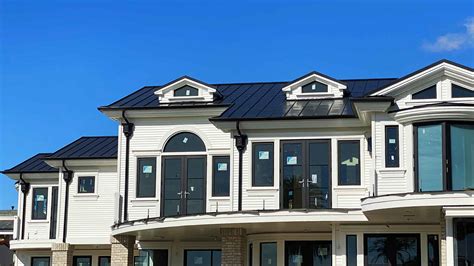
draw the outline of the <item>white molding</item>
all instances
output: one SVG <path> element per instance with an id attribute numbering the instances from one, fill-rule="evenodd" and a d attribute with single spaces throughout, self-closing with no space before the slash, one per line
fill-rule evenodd
<path id="1" fill-rule="evenodd" d="M 214 97 L 214 93 L 216 93 L 216 89 L 207 85 L 185 77 L 155 91 L 154 94 L 158 96 L 160 103 L 181 102 L 191 101 L 208 102 L 212 102 Z M 198 96 L 174 96 L 174 90 L 182 87 L 186 85 L 198 89 Z"/>
<path id="2" fill-rule="evenodd" d="M 281 89 L 285 93 L 287 100 L 306 99 L 336 98 L 343 97 L 343 92 L 348 87 L 344 84 L 327 78 L 314 73 L 306 77 L 290 84 L 289 84 Z M 328 86 L 328 92 L 302 93 L 302 86 L 315 81 L 322 83 Z"/>
<path id="3" fill-rule="evenodd" d="M 474 106 L 428 106 L 420 108 L 412 108 L 403 110 L 396 112 L 393 116 L 396 121 L 402 124 L 421 122 L 427 121 L 450 120 L 474 121 Z"/>

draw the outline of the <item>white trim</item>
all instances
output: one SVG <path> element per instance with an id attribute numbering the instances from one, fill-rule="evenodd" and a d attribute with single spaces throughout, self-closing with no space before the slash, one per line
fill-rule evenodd
<path id="1" fill-rule="evenodd" d="M 184 77 L 170 84 L 155 91 L 154 94 L 157 95 L 160 103 L 181 102 L 191 101 L 206 102 L 213 102 L 214 93 L 216 93 L 216 89 L 205 84 L 192 80 L 188 78 Z M 198 90 L 198 96 L 174 96 L 174 90 L 178 89 L 186 85 L 194 88 Z"/>
<path id="2" fill-rule="evenodd" d="M 314 73 L 306 77 L 290 84 L 289 84 L 282 88 L 282 91 L 285 93 L 287 100 L 306 99 L 336 98 L 343 97 L 343 93 L 347 86 L 343 83 L 332 80 Z M 318 82 L 327 85 L 329 91 L 325 92 L 303 93 L 302 90 L 302 86 L 313 82 Z"/>
<path id="3" fill-rule="evenodd" d="M 452 120 L 469 121 L 474 121 L 474 106 L 427 106 L 420 108 L 412 108 L 396 112 L 393 116 L 396 121 L 402 124 L 430 121 Z"/>

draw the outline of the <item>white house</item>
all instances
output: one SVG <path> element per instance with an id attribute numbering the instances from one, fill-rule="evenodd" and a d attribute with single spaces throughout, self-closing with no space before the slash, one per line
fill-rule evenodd
<path id="1" fill-rule="evenodd" d="M 18 212 L 11 249 L 15 251 L 15 265 L 171 265 L 175 266 L 256 265 L 349 265 L 474 265 L 474 69 L 444 59 L 400 78 L 344 80 L 313 72 L 289 82 L 210 84 L 185 76 L 161 86 L 145 87 L 107 106 L 99 107 L 101 112 L 118 123 L 118 137 L 83 137 L 53 153 L 41 153 L 4 172 L 9 177 L 19 181 Z"/>

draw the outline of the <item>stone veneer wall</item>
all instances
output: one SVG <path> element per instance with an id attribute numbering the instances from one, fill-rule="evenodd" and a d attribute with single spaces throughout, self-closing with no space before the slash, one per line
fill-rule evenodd
<path id="1" fill-rule="evenodd" d="M 246 249 L 247 241 L 246 230 L 242 228 L 221 228 L 222 250 L 222 257 L 221 266 L 238 266 L 245 265 L 247 247 Z"/>
<path id="2" fill-rule="evenodd" d="M 51 248 L 52 252 L 52 266 L 72 266 L 73 264 L 73 246 L 67 243 L 53 243 Z"/>
<path id="3" fill-rule="evenodd" d="M 119 236 L 111 236 L 111 265 L 118 266 L 133 266 L 134 253 L 135 241 L 135 236 L 117 235 Z"/>

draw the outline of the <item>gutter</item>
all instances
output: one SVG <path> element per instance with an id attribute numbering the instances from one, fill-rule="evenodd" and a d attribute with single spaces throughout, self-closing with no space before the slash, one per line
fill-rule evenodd
<path id="1" fill-rule="evenodd" d="M 69 185 L 72 179 L 73 175 L 73 171 L 69 170 L 66 166 L 65 164 L 65 160 L 62 160 L 63 172 L 63 179 L 65 182 L 65 195 L 64 216 L 63 235 L 63 240 L 62 238 L 63 243 L 66 243 L 67 230 L 68 212 L 69 191 Z"/>
<path id="2" fill-rule="evenodd" d="M 236 129 L 238 133 L 239 134 L 234 136 L 235 141 L 235 145 L 239 153 L 239 157 L 238 178 L 238 211 L 242 211 L 242 186 L 243 176 L 242 178 L 243 172 L 243 153 L 245 150 L 247 145 L 247 141 L 248 139 L 247 135 L 243 134 L 242 133 L 240 129 L 240 121 L 236 121 Z"/>
<path id="3" fill-rule="evenodd" d="M 129 164 L 130 144 L 130 140 L 133 135 L 134 128 L 134 124 L 129 121 L 126 116 L 126 111 L 128 110 L 123 110 L 122 113 L 122 117 L 125 122 L 126 123 L 122 123 L 123 133 L 125 135 L 126 139 L 125 161 L 125 177 L 124 192 L 123 221 L 128 221 L 128 202 L 129 180 Z"/>
<path id="4" fill-rule="evenodd" d="M 30 187 L 30 183 L 26 182 L 22 177 L 23 173 L 20 173 L 19 183 L 21 192 L 23 193 L 22 211 L 21 228 L 21 238 L 19 239 L 23 240 L 24 239 L 26 212 L 26 203 L 27 195 L 29 191 Z"/>

